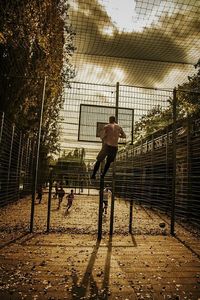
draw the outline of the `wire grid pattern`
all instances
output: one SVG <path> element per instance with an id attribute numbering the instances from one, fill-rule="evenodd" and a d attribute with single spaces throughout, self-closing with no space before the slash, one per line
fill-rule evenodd
<path id="1" fill-rule="evenodd" d="M 172 121 L 172 109 L 171 116 L 166 124 L 161 122 L 156 131 L 145 138 L 140 139 L 132 145 L 120 146 L 116 162 L 116 173 L 115 180 L 116 196 L 127 201 L 126 205 L 127 209 L 126 215 L 129 216 L 129 207 L 131 199 L 136 204 L 142 205 L 145 211 L 149 206 L 155 211 L 161 210 L 165 215 L 162 216 L 163 222 L 169 225 L 169 219 L 172 209 L 172 198 L 173 180 L 175 180 L 175 212 L 178 222 L 183 225 L 184 221 L 189 218 L 190 223 L 199 227 L 199 188 L 197 183 L 199 178 L 200 169 L 198 153 L 200 145 L 199 142 L 199 119 L 185 120 L 178 120 L 176 136 L 177 134 L 176 157 L 173 156 L 174 146 L 172 134 L 173 130 Z M 91 189 L 90 177 L 97 152 L 100 147 L 94 150 L 94 143 L 87 142 L 84 146 L 81 141 L 75 141 L 78 137 L 79 110 L 83 100 L 84 105 L 102 105 L 102 109 L 106 105 L 114 108 L 116 101 L 116 86 L 103 86 L 95 84 L 78 83 L 74 82 L 69 90 L 65 89 L 65 108 L 69 108 L 73 106 L 75 110 L 74 121 L 75 126 L 71 132 L 71 137 L 74 137 L 73 141 L 67 140 L 65 146 L 62 142 L 63 150 L 68 144 L 68 149 L 76 146 L 78 148 L 84 147 L 86 154 L 85 161 L 87 166 L 86 169 L 81 169 L 75 166 L 71 169 L 62 171 L 68 175 L 72 174 L 74 180 L 70 184 L 74 187 L 82 189 Z M 129 86 L 119 85 L 119 107 L 134 109 L 134 126 L 146 115 L 154 108 L 159 107 L 164 110 L 169 108 L 169 100 L 173 99 L 173 94 L 172 90 L 153 89 Z M 105 179 L 105 184 L 112 188 L 113 175 L 111 167 Z M 68 113 L 71 118 L 74 116 L 72 110 L 64 109 L 62 113 L 63 117 L 68 118 Z M 70 123 L 65 127 L 63 122 L 63 135 L 67 134 Z M 174 159 L 176 162 L 176 178 L 174 179 L 173 169 Z M 92 188 L 99 189 L 98 174 L 97 181 L 93 184 Z M 87 135 L 91 138 L 90 129 Z M 117 212 L 121 207 L 116 207 Z M 94 113 L 92 119 L 96 117 Z"/>
<path id="2" fill-rule="evenodd" d="M 75 148 L 85 148 L 86 154 L 86 159 L 95 161 L 94 160 L 101 145 L 93 143 L 86 143 L 78 141 L 79 125 L 80 105 L 93 105 L 113 107 L 116 107 L 116 86 L 91 84 L 76 82 L 71 82 L 71 88 L 64 88 L 64 106 L 61 112 L 61 137 L 60 141 L 62 150 L 68 151 Z M 172 91 L 168 90 L 163 90 L 143 88 L 128 86 L 123 86 L 119 85 L 119 107 L 134 110 L 134 123 L 140 120 L 142 116 L 147 114 L 152 108 L 160 106 L 163 109 L 167 108 L 169 104 L 168 100 L 172 97 Z M 126 133 L 130 142 L 131 139 L 131 128 L 129 128 Z M 94 115 L 93 116 L 95 124 L 98 120 L 98 114 Z M 91 137 L 87 137 L 88 141 L 92 139 Z M 88 135 L 86 131 L 84 135 Z M 96 139 L 96 135 L 92 140 Z M 107 118 L 107 123 L 108 121 L 109 115 Z M 82 123 L 81 125 L 87 125 Z"/>
<path id="3" fill-rule="evenodd" d="M 116 194 L 123 198 L 133 200 L 156 210 L 160 210 L 169 214 L 171 213 L 172 200 L 173 176 L 175 176 L 175 214 L 178 222 L 182 223 L 186 221 L 200 228 L 199 216 L 200 206 L 199 187 L 198 183 L 200 174 L 200 160 L 198 154 L 200 147 L 200 132 L 199 128 L 200 118 L 190 118 L 185 120 L 180 120 L 177 125 L 176 152 L 176 156 L 173 158 L 173 149 L 174 147 L 172 135 L 173 128 L 169 126 L 155 134 L 148 136 L 147 140 L 142 140 L 137 146 L 130 146 L 126 149 L 121 151 L 118 155 L 116 170 Z M 173 173 L 173 168 L 174 158 L 176 161 L 176 177 Z M 110 173 L 110 178 L 113 176 Z"/>
<path id="4" fill-rule="evenodd" d="M 72 60 L 77 69 L 77 74 L 76 81 L 82 81 L 105 84 L 112 84 L 117 81 L 123 84 L 138 85 L 152 87 L 172 87 L 183 82 L 190 75 L 194 73 L 193 65 L 198 62 L 200 46 L 199 41 L 200 34 L 198 29 L 199 27 L 200 5 L 199 1 L 185 1 L 181 0 L 167 1 L 125 1 L 122 6 L 119 1 L 113 1 L 105 0 L 93 1 L 71 0 L 70 17 L 71 22 L 76 34 L 76 45 L 77 49 Z M 94 73 L 91 71 L 95 69 Z"/>
<path id="5" fill-rule="evenodd" d="M 33 141 L 24 134 L 2 113 L 0 113 L 0 133 L 1 131 L 0 140 L 0 207 L 14 201 L 19 200 L 20 196 L 25 195 L 31 193 L 32 185 L 32 173 L 33 161 L 34 145 Z"/>
<path id="6" fill-rule="evenodd" d="M 105 105 L 115 106 L 116 90 L 115 86 L 92 85 L 92 84 L 79 83 L 73 82 L 70 89 L 65 87 L 64 92 L 64 106 L 61 112 L 61 119 L 62 117 L 61 126 L 61 149 L 65 149 L 69 150 L 76 147 L 80 148 L 81 147 L 85 148 L 88 155 L 94 159 L 99 148 L 99 144 L 90 144 L 82 142 L 78 142 L 78 132 L 79 122 L 80 104 Z"/>

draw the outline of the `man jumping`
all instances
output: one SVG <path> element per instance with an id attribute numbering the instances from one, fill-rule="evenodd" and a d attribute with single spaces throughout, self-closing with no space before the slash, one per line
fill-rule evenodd
<path id="1" fill-rule="evenodd" d="M 110 166 L 110 165 L 115 159 L 118 149 L 118 142 L 119 138 L 126 138 L 126 135 L 121 127 L 116 123 L 114 115 L 109 118 L 109 122 L 108 124 L 104 126 L 102 133 L 100 136 L 102 140 L 102 147 L 99 153 L 96 158 L 97 160 L 94 166 L 94 169 L 92 174 L 91 179 L 95 179 L 96 178 L 96 174 L 99 168 L 101 162 L 107 157 L 107 158 L 103 173 L 102 172 L 101 176 L 104 177 L 108 170 Z"/>

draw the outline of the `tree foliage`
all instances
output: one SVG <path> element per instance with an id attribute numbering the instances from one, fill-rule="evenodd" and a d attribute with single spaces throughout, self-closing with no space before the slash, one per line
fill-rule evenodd
<path id="1" fill-rule="evenodd" d="M 147 114 L 142 116 L 139 121 L 135 123 L 135 140 L 139 140 L 148 136 L 159 129 L 164 127 L 169 124 L 169 123 L 172 119 L 172 115 L 171 106 L 164 110 L 162 108 L 159 104 L 158 106 L 154 106 L 151 110 L 149 110 Z M 170 103 L 170 98 L 169 101 Z"/>
<path id="2" fill-rule="evenodd" d="M 195 67 L 197 70 L 197 74 L 194 75 L 190 77 L 188 77 L 188 82 L 185 83 L 179 86 L 178 87 L 177 91 L 178 107 L 178 111 L 179 117 L 185 117 L 198 114 L 200 111 L 200 58 Z"/>
<path id="3" fill-rule="evenodd" d="M 45 90 L 45 100 L 41 140 L 43 152 L 47 153 L 56 151 L 58 143 L 59 126 L 58 125 L 59 112 L 62 106 L 62 99 L 63 83 L 68 84 L 70 79 L 74 77 L 74 70 L 70 63 L 70 59 L 75 49 L 73 43 L 74 34 L 69 23 L 67 12 L 68 8 L 67 1 L 61 0 L 46 0 L 42 1 L 32 0 L 9 0 L 0 2 L 0 62 L 1 66 L 0 77 L 0 110 L 4 111 L 14 122 L 19 124 L 22 128 L 34 136 L 38 129 L 42 97 L 44 86 L 44 79 L 47 75 L 47 82 Z"/>
<path id="4" fill-rule="evenodd" d="M 180 119 L 187 117 L 188 115 L 192 116 L 193 115 L 198 115 L 200 111 L 200 59 L 195 66 L 197 70 L 197 74 L 193 75 L 192 77 L 188 77 L 188 82 L 178 86 L 176 96 L 177 94 L 177 118 Z M 135 140 L 137 141 L 143 138 L 147 137 L 151 134 L 173 122 L 173 99 L 169 97 L 168 102 L 168 107 L 164 109 L 160 106 L 155 106 L 144 115 L 140 119 L 140 120 L 135 123 Z"/>

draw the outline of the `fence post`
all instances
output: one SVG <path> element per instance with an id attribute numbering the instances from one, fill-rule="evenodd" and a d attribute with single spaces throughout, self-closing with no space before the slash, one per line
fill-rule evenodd
<path id="1" fill-rule="evenodd" d="M 4 121 L 5 115 L 3 111 L 2 116 L 1 124 L 0 137 L 0 144 L 2 140 L 3 131 Z"/>
<path id="2" fill-rule="evenodd" d="M 134 109 L 132 109 L 132 118 L 131 131 L 131 145 L 133 145 L 134 137 Z"/>
<path id="3" fill-rule="evenodd" d="M 7 182 L 7 191 L 6 196 L 7 194 L 7 200 L 8 198 L 8 191 L 9 187 L 10 175 L 11 163 L 12 159 L 12 155 L 13 145 L 15 130 L 15 125 L 13 125 L 12 128 L 11 142 L 10 146 L 9 161 L 8 167 Z"/>
<path id="4" fill-rule="evenodd" d="M 167 202 L 169 198 L 171 193 L 170 194 L 169 188 L 170 184 L 169 186 L 169 179 L 170 175 L 169 170 L 170 169 L 169 166 L 170 159 L 169 158 L 169 128 L 167 125 L 166 139 L 166 143 L 165 148 L 166 146 L 165 153 L 165 161 L 166 159 L 165 168 L 165 180 L 166 192 L 166 196 L 165 200 L 166 202 L 165 211 L 167 211 Z"/>
<path id="5" fill-rule="evenodd" d="M 191 118 L 188 114 L 187 119 L 187 209 L 189 214 L 192 213 L 188 210 L 190 209 L 189 203 L 192 201 L 191 196 L 191 164 L 192 166 L 191 157 Z M 187 218 L 188 220 L 188 215 Z"/>
<path id="6" fill-rule="evenodd" d="M 20 176 L 21 172 L 20 168 L 21 162 L 21 153 L 22 137 L 22 133 L 20 130 L 19 144 L 18 157 L 17 162 L 16 177 L 18 192 L 18 199 L 19 201 L 20 191 Z"/>
<path id="7" fill-rule="evenodd" d="M 52 176 L 53 170 L 50 166 L 49 182 L 49 186 L 48 201 L 48 205 L 47 220 L 47 232 L 49 232 L 50 228 L 50 217 L 51 207 L 51 203 L 52 187 Z"/>
<path id="8" fill-rule="evenodd" d="M 172 159 L 173 163 L 172 180 L 172 192 L 171 211 L 171 232 L 170 230 L 171 235 L 174 235 L 175 217 L 175 209 L 176 191 L 176 149 L 177 135 L 176 131 L 177 127 L 177 100 L 176 89 L 174 89 L 173 92 L 173 117 L 172 115 L 173 121 L 172 140 Z"/>
<path id="9" fill-rule="evenodd" d="M 44 105 L 45 96 L 46 84 L 47 76 L 44 77 L 43 89 L 41 106 L 40 115 L 39 125 L 37 143 L 36 160 L 35 167 L 33 173 L 33 177 L 34 181 L 32 193 L 31 212 L 30 227 L 30 231 L 32 234 L 33 230 L 34 217 L 35 203 L 35 197 L 37 186 L 38 164 L 39 162 L 40 140 L 41 138 L 41 131 L 43 115 Z"/>
<path id="10" fill-rule="evenodd" d="M 112 172 L 113 177 L 112 180 L 112 194 L 111 205 L 110 222 L 110 236 L 114 235 L 113 234 L 114 216 L 114 211 L 115 193 L 115 186 L 116 168 L 116 158 L 113 163 Z M 116 99 L 115 116 L 116 122 L 118 122 L 118 116 L 119 98 L 119 82 L 117 82 L 116 87 Z"/>
<path id="11" fill-rule="evenodd" d="M 133 216 L 133 201 L 131 198 L 130 202 L 130 206 L 129 221 L 129 233 L 132 234 L 132 230 Z M 131 144 L 134 150 L 133 141 L 134 143 L 134 108 L 132 111 L 132 121 L 131 136 Z M 133 161 L 133 153 L 132 156 L 132 168 L 134 168 Z M 132 180 L 132 175 L 131 178 Z"/>
<path id="12" fill-rule="evenodd" d="M 103 201 L 104 185 L 104 179 L 101 175 L 100 177 L 100 186 L 99 203 L 99 207 L 98 224 L 98 240 L 101 240 L 102 236 L 102 225 L 103 209 Z"/>

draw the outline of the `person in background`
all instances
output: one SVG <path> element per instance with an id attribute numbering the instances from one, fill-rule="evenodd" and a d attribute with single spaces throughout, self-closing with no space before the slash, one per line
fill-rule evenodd
<path id="1" fill-rule="evenodd" d="M 55 191 L 54 198 L 57 198 L 58 194 L 58 185 L 56 181 L 55 186 Z"/>
<path id="2" fill-rule="evenodd" d="M 39 205 L 41 203 L 42 199 L 43 192 L 42 187 L 42 185 L 39 185 L 37 191 L 37 198 L 39 201 Z"/>
<path id="3" fill-rule="evenodd" d="M 61 208 L 60 207 L 61 202 L 62 203 L 63 198 L 65 194 L 65 192 L 62 186 L 60 186 L 60 188 L 58 190 L 58 208 L 57 209 Z"/>
<path id="4" fill-rule="evenodd" d="M 67 195 L 68 204 L 67 202 L 66 212 L 69 212 L 67 211 L 71 208 L 74 198 L 74 193 L 72 188 L 71 192 Z"/>
<path id="5" fill-rule="evenodd" d="M 112 193 L 109 189 L 107 185 L 104 189 L 103 194 L 103 213 L 105 212 L 106 215 L 107 213 L 108 205 L 108 201 L 109 195 L 113 194 Z"/>

